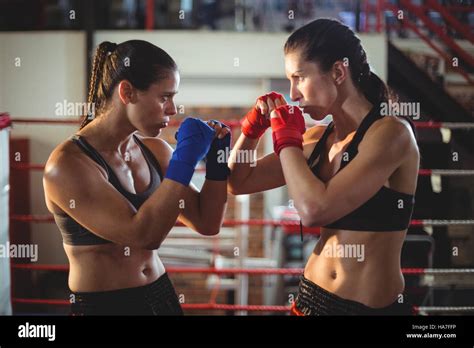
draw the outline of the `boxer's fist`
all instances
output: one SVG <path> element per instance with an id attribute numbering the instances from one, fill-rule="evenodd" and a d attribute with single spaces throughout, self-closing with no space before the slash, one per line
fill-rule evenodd
<path id="1" fill-rule="evenodd" d="M 275 154 L 279 155 L 283 148 L 291 146 L 302 148 L 303 139 L 302 135 L 306 131 L 304 118 L 302 112 L 298 107 L 290 105 L 282 105 L 271 112 L 271 120 L 272 134 Z"/>
<path id="2" fill-rule="evenodd" d="M 215 130 L 203 121 L 195 118 L 188 118 L 184 120 L 175 136 L 177 143 L 175 151 L 173 153 L 165 178 L 170 179 L 188 186 L 197 164 L 208 152 L 215 135 Z"/>
<path id="3" fill-rule="evenodd" d="M 261 137 L 270 125 L 270 119 L 269 115 L 272 110 L 282 105 L 286 104 L 286 102 L 281 94 L 275 92 L 271 92 L 258 98 L 255 105 L 244 117 L 241 122 L 242 124 L 242 133 L 247 137 L 257 139 Z"/>

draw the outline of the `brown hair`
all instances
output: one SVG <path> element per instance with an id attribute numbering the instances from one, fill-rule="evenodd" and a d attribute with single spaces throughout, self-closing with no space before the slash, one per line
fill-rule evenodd
<path id="1" fill-rule="evenodd" d="M 106 41 L 102 42 L 97 48 L 94 56 L 89 85 L 87 103 L 88 101 L 89 109 L 82 122 L 80 128 L 83 128 L 95 118 L 89 107 L 94 104 L 95 114 L 100 114 L 103 110 L 107 101 L 112 95 L 115 87 L 120 81 L 125 80 L 129 81 L 134 87 L 140 90 L 146 90 L 154 83 L 167 77 L 169 73 L 177 70 L 177 66 L 173 59 L 162 49 L 146 41 L 140 40 L 129 40 L 118 45 L 114 43 Z"/>

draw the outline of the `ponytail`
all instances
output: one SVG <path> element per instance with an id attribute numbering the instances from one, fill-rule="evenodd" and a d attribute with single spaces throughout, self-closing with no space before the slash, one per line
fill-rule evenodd
<path id="1" fill-rule="evenodd" d="M 362 92 L 369 102 L 370 101 L 373 105 L 379 105 L 383 102 L 388 102 L 389 100 L 393 100 L 392 96 L 388 89 L 387 85 L 373 72 L 369 71 L 367 74 L 362 76 L 359 82 L 359 87 Z"/>
<path id="2" fill-rule="evenodd" d="M 97 48 L 94 57 L 89 83 L 87 102 L 87 109 L 80 127 L 80 129 L 84 128 L 85 126 L 93 120 L 95 116 L 93 110 L 99 110 L 101 106 L 102 100 L 98 98 L 98 90 L 102 81 L 103 70 L 105 62 L 110 53 L 114 51 L 117 45 L 108 41 L 103 41 Z"/>

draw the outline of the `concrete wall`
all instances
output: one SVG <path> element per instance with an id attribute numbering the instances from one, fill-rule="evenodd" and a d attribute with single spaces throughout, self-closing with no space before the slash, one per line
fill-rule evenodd
<path id="1" fill-rule="evenodd" d="M 0 110 L 7 111 L 11 114 L 12 118 L 59 118 L 55 114 L 56 103 L 66 100 L 73 102 L 82 102 L 85 97 L 86 74 L 85 56 L 85 37 L 83 33 L 73 32 L 35 32 L 19 33 L 0 33 L 0 40 L 1 54 L 0 58 L 1 76 L 0 82 L 2 94 L 0 101 Z M 32 163 L 45 163 L 50 153 L 55 146 L 69 136 L 75 130 L 72 126 L 30 125 L 19 124 L 14 124 L 11 134 L 12 137 L 26 137 L 30 139 L 30 156 Z M 51 224 L 32 224 L 32 242 L 39 244 L 39 263 L 62 263 L 66 261 L 62 248 L 60 236 L 55 226 Z M 31 171 L 31 206 L 33 214 L 46 214 L 47 210 L 45 206 L 42 183 L 42 173 L 37 171 Z M 52 248 L 44 247 L 48 245 Z"/>

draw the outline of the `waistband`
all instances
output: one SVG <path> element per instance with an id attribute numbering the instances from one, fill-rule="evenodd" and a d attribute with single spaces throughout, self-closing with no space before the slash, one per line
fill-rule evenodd
<path id="1" fill-rule="evenodd" d="M 175 290 L 167 274 L 166 273 L 151 283 L 143 286 L 116 290 L 92 292 L 73 292 L 71 299 L 72 315 L 182 315 L 183 313 Z"/>
<path id="2" fill-rule="evenodd" d="M 292 307 L 292 314 L 297 315 L 387 315 L 412 315 L 411 305 L 407 301 L 406 294 L 403 295 L 403 303 L 399 303 L 397 300 L 385 307 L 379 308 L 373 308 L 365 305 L 359 302 L 342 298 L 324 289 L 306 278 L 302 275 L 300 281 L 298 295 Z"/>

